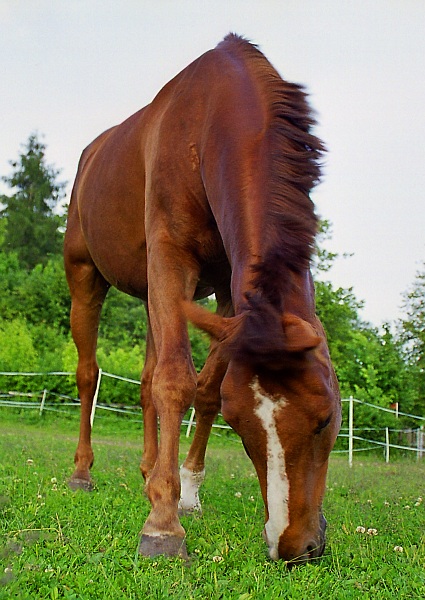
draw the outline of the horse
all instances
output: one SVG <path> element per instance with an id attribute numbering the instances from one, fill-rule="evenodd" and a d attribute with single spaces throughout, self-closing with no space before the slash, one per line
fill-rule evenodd
<path id="1" fill-rule="evenodd" d="M 90 416 L 98 373 L 96 346 L 102 304 L 111 285 L 144 301 L 148 317 L 146 357 L 141 379 L 141 401 L 144 423 L 144 442 L 141 468 L 151 509 L 142 529 L 138 550 L 142 556 L 188 556 L 180 513 L 200 511 L 199 488 L 204 476 L 206 446 L 213 422 L 220 409 L 226 422 L 238 433 L 257 473 L 265 508 L 264 536 L 272 560 L 282 559 L 290 565 L 315 559 L 324 552 L 326 522 L 322 510 L 328 461 L 341 421 L 340 398 L 324 330 L 316 314 L 314 288 L 310 268 L 318 220 L 309 194 L 319 179 L 324 146 L 312 131 L 315 121 L 303 87 L 283 80 L 257 46 L 235 34 L 229 34 L 213 49 L 199 57 L 162 88 L 150 104 L 95 139 L 82 153 L 71 197 L 64 248 L 64 261 L 71 297 L 70 327 L 79 354 L 76 375 L 81 407 L 80 433 L 70 487 L 92 489 L 90 470 L 94 458 L 91 442 Z M 189 320 L 212 337 L 209 355 L 198 377 L 193 364 L 187 327 Z M 192 404 L 196 411 L 196 431 L 187 458 L 179 469 L 178 449 L 182 419 Z M 193 301 L 214 294 L 218 303 L 214 314 Z"/>

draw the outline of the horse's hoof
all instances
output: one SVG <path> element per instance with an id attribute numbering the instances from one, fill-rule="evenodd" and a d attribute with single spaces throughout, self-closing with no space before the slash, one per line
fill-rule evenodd
<path id="1" fill-rule="evenodd" d="M 74 491 L 79 490 L 90 492 L 94 490 L 94 485 L 92 481 L 79 478 L 71 478 L 68 482 L 70 489 Z"/>
<path id="2" fill-rule="evenodd" d="M 188 556 L 186 546 L 185 539 L 181 537 L 169 535 L 163 535 L 153 536 L 142 534 L 138 552 L 145 557 L 154 557 L 160 555 L 171 557 L 177 556 L 186 560 L 188 560 Z"/>

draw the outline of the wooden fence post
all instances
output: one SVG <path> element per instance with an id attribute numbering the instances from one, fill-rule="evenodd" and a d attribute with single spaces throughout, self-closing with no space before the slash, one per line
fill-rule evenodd
<path id="1" fill-rule="evenodd" d="M 188 425 L 186 433 L 186 438 L 189 438 L 193 424 L 195 416 L 195 408 L 193 407 L 192 406 L 191 415 L 189 419 Z"/>
<path id="2" fill-rule="evenodd" d="M 92 408 L 90 420 L 91 427 L 93 427 L 94 418 L 95 414 L 98 397 L 102 374 L 102 370 L 103 369 L 99 368 L 96 389 L 94 394 Z"/>
<path id="3" fill-rule="evenodd" d="M 353 462 L 353 408 L 354 404 L 353 400 L 353 396 L 350 396 L 349 401 L 349 456 L 349 466 L 351 469 Z"/>
<path id="4" fill-rule="evenodd" d="M 385 449 L 385 459 L 386 463 L 389 463 L 390 459 L 390 450 L 389 429 L 387 426 L 385 429 L 385 438 L 386 442 Z"/>
<path id="5" fill-rule="evenodd" d="M 45 389 L 44 389 L 40 406 L 39 412 L 39 416 L 41 417 L 43 412 L 46 398 L 47 394 L 47 390 Z"/>
<path id="6" fill-rule="evenodd" d="M 421 426 L 421 427 L 417 429 L 417 461 L 419 461 L 423 456 L 423 426 Z"/>

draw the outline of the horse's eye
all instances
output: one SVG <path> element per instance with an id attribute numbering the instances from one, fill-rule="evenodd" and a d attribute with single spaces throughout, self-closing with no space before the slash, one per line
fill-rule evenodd
<path id="1" fill-rule="evenodd" d="M 319 421 L 319 423 L 315 431 L 315 434 L 318 434 L 328 426 L 332 418 L 332 414 L 325 419 L 326 420 Z"/>

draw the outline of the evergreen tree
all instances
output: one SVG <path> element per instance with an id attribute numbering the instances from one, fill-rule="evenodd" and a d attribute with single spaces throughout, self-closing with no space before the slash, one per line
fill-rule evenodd
<path id="1" fill-rule="evenodd" d="M 0 201 L 2 208 L 0 212 L 1 249 L 7 253 L 16 252 L 21 266 L 29 270 L 37 264 L 46 264 L 48 257 L 62 252 L 62 248 L 64 217 L 57 213 L 58 206 L 64 195 L 65 183 L 56 181 L 60 171 L 45 163 L 45 144 L 41 142 L 36 134 L 31 134 L 17 161 L 11 161 L 13 171 L 11 175 L 2 177 L 3 181 L 9 185 L 12 190 L 12 195 L 0 195 Z"/>

